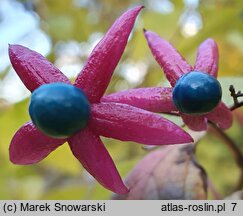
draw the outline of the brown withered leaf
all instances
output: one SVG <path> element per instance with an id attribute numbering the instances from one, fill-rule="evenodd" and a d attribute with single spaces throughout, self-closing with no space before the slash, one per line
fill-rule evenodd
<path id="1" fill-rule="evenodd" d="M 195 161 L 193 152 L 194 144 L 185 144 L 183 145 L 176 145 L 163 147 L 151 152 L 141 160 L 128 176 L 125 182 L 130 190 L 129 194 L 121 195 L 113 195 L 112 199 L 124 199 L 147 200 L 157 200 L 161 199 L 165 200 L 184 199 L 207 199 L 207 175 L 201 166 Z"/>

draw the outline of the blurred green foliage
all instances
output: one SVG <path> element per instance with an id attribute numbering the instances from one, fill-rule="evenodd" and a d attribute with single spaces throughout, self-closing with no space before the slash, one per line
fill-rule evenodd
<path id="1" fill-rule="evenodd" d="M 173 1 L 174 11 L 168 14 L 159 13 L 147 8 L 143 10 L 121 61 L 142 61 L 148 66 L 146 75 L 143 81 L 135 87 L 160 85 L 165 79 L 161 70 L 151 55 L 144 38 L 142 28 L 154 31 L 172 43 L 191 64 L 195 61 L 197 48 L 204 39 L 211 37 L 215 39 L 219 46 L 220 60 L 219 77 L 228 76 L 223 86 L 224 92 L 224 98 L 228 104 L 232 104 L 227 85 L 236 83 L 237 90 L 243 90 L 243 79 L 231 77 L 243 77 L 243 1 L 239 0 L 228 1 L 224 0 L 202 0 L 198 10 L 201 15 L 203 23 L 202 29 L 195 36 L 184 38 L 177 23 L 185 8 L 183 1 Z M 71 152 L 66 144 L 54 151 L 44 160 L 38 164 L 26 166 L 18 166 L 10 163 L 8 157 L 8 148 L 11 138 L 17 129 L 24 123 L 29 120 L 28 111 L 28 99 L 16 104 L 9 104 L 0 100 L 0 199 L 109 199 L 111 193 L 96 183 L 82 168 Z M 113 22 L 121 13 L 134 4 L 147 4 L 147 1 L 117 0 L 92 1 L 87 7 L 76 7 L 74 1 L 64 0 L 60 1 L 48 0 L 30 1 L 41 18 L 41 24 L 43 29 L 50 37 L 54 46 L 61 41 L 75 40 L 79 42 L 88 40 L 89 36 L 96 31 L 105 33 Z M 216 189 L 224 196 L 230 194 L 234 189 L 240 176 L 240 172 L 228 148 L 213 132 L 209 131 L 199 144 L 197 150 L 197 158 L 207 172 Z M 141 145 L 104 138 L 103 140 L 117 165 L 119 171 L 124 178 L 134 166 L 146 153 Z M 243 139 L 242 134 L 243 126 L 235 117 L 234 126 L 226 132 L 243 151 Z M 116 91 L 115 86 L 125 79 L 117 74 L 121 67 L 117 67 L 107 93 Z M 50 61 L 55 61 L 55 55 L 53 51 L 49 57 Z M 243 109 L 240 109 L 237 114 L 243 116 Z M 128 82 L 127 87 L 131 87 Z"/>

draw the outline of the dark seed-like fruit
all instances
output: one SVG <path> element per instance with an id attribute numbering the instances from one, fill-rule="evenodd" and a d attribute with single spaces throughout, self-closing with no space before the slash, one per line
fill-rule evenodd
<path id="1" fill-rule="evenodd" d="M 29 113 L 31 118 L 33 122 L 42 132 L 51 137 L 58 138 L 66 138 L 70 136 L 81 129 L 85 128 L 87 124 L 90 114 L 90 107 L 89 102 L 83 92 L 78 88 L 72 85 L 67 84 L 63 83 L 53 83 L 49 84 L 45 84 L 36 89 L 32 94 L 29 109 Z"/>
<path id="2" fill-rule="evenodd" d="M 222 90 L 219 82 L 212 76 L 206 73 L 198 71 L 192 71 L 180 77 L 175 86 L 173 90 L 173 101 L 175 105 L 181 113 L 192 114 L 204 114 L 209 112 L 213 110 L 219 103 L 221 99 L 222 95 Z"/>

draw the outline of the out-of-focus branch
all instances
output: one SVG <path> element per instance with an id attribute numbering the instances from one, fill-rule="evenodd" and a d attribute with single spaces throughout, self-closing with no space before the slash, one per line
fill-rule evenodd
<path id="1" fill-rule="evenodd" d="M 237 190 L 243 188 L 243 155 L 241 151 L 236 144 L 233 139 L 232 139 L 222 130 L 216 125 L 214 123 L 210 123 L 211 126 L 214 130 L 224 142 L 229 148 L 234 157 L 237 164 L 241 171 L 241 175 L 237 186 L 236 189 Z"/>
<path id="2" fill-rule="evenodd" d="M 210 180 L 208 176 L 208 183 L 207 181 L 208 185 L 208 188 L 211 192 L 214 199 L 218 200 L 222 200 L 223 199 L 222 195 L 218 192 L 211 180 Z"/>

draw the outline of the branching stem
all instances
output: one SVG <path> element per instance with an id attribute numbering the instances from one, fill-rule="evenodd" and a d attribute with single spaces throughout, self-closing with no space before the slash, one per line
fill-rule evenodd
<path id="1" fill-rule="evenodd" d="M 233 99 L 234 103 L 234 104 L 231 108 L 232 111 L 242 106 L 243 106 L 243 101 L 239 102 L 238 99 L 239 97 L 243 97 L 243 93 L 241 93 L 241 91 L 236 92 L 234 86 L 232 85 L 230 85 L 229 90 Z"/>

